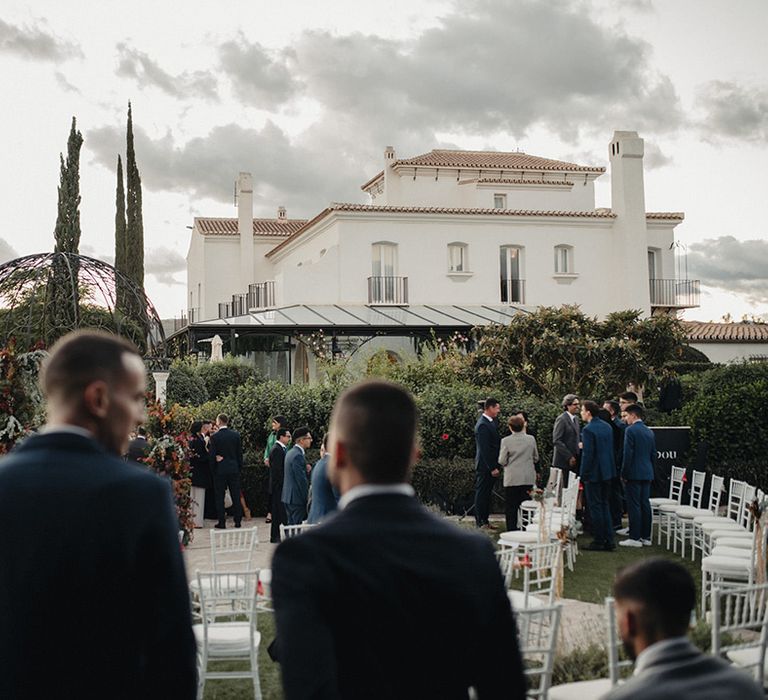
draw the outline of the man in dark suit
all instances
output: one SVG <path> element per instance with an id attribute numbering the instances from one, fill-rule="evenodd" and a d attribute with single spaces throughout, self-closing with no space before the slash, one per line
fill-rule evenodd
<path id="1" fill-rule="evenodd" d="M 311 474 L 311 501 L 307 521 L 311 524 L 318 524 L 337 509 L 339 494 L 330 482 L 327 472 L 330 455 L 326 450 L 326 443 L 324 439 L 320 448 L 321 459 L 315 465 Z"/>
<path id="2" fill-rule="evenodd" d="M 616 471 L 613 453 L 613 440 L 611 427 L 598 417 L 600 409 L 594 401 L 584 401 L 581 410 L 582 419 L 587 423 L 581 431 L 583 446 L 581 457 L 580 474 L 590 515 L 594 540 L 586 549 L 602 551 L 612 551 L 615 547 L 609 504 L 611 480 L 616 476 Z"/>
<path id="3" fill-rule="evenodd" d="M 127 448 L 129 434 L 144 417 L 145 370 L 137 349 L 117 336 L 92 331 L 71 333 L 56 343 L 42 369 L 41 384 L 47 400 L 48 424 L 0 462 L 0 698 L 195 698 L 196 688 L 196 657 L 186 577 L 178 540 L 178 524 L 169 483 L 149 471 L 137 469 L 120 458 Z"/>
<path id="4" fill-rule="evenodd" d="M 628 426 L 625 431 L 622 467 L 622 475 L 626 485 L 627 507 L 629 519 L 629 539 L 620 542 L 620 546 L 639 547 L 652 544 L 651 538 L 652 518 L 650 499 L 650 487 L 655 475 L 654 467 L 657 457 L 655 437 L 652 431 L 644 424 L 644 409 L 635 403 L 624 408 Z"/>
<path id="5" fill-rule="evenodd" d="M 301 524 L 307 517 L 307 508 L 309 493 L 308 465 L 305 452 L 312 445 L 312 437 L 308 428 L 303 427 L 295 429 L 292 436 L 294 445 L 287 453 L 285 459 L 285 469 L 282 493 L 282 501 L 284 505 L 289 525 Z"/>
<path id="6" fill-rule="evenodd" d="M 622 463 L 623 451 L 624 431 L 627 425 L 620 419 L 620 407 L 617 401 L 608 400 L 603 403 L 603 412 L 601 416 L 612 427 L 614 454 L 614 459 L 618 475 L 612 481 L 609 502 L 613 529 L 618 532 L 622 527 L 622 519 L 624 511 L 624 491 L 620 472 Z"/>
<path id="7" fill-rule="evenodd" d="M 271 493 L 271 510 L 272 516 L 270 542 L 275 543 L 280 543 L 280 525 L 288 524 L 287 516 L 282 499 L 282 492 L 284 477 L 285 460 L 287 447 L 291 440 L 291 431 L 286 427 L 279 427 L 275 430 L 276 440 L 268 456 L 268 464 L 270 471 L 270 479 L 272 484 Z"/>
<path id="8" fill-rule="evenodd" d="M 236 529 L 241 527 L 242 513 L 240 498 L 240 473 L 242 469 L 243 461 L 242 444 L 240 434 L 236 431 L 229 428 L 229 418 L 224 414 L 219 414 L 216 419 L 218 430 L 210 436 L 209 445 L 209 453 L 214 483 L 218 523 L 214 527 L 221 530 L 226 528 L 225 492 L 228 488 L 232 501 L 232 511 Z"/>
<path id="9" fill-rule="evenodd" d="M 498 461 L 500 446 L 500 437 L 496 419 L 501 409 L 499 401 L 494 398 L 488 398 L 484 403 L 484 409 L 475 426 L 476 452 L 475 515 L 477 527 L 490 528 L 489 520 L 491 496 L 494 483 L 500 472 Z"/>
<path id="10" fill-rule="evenodd" d="M 619 631 L 625 648 L 635 663 L 635 671 L 632 677 L 616 687 L 605 696 L 606 700 L 700 700 L 704 698 L 722 700 L 759 700 L 765 697 L 761 689 L 744 670 L 733 668 L 723 660 L 704 654 L 687 639 L 691 614 L 696 604 L 696 593 L 694 581 L 686 569 L 676 562 L 660 558 L 649 558 L 629 566 L 620 572 L 614 584 L 615 607 Z"/>
<path id="11" fill-rule="evenodd" d="M 562 405 L 563 411 L 554 422 L 552 436 L 553 450 L 552 466 L 562 469 L 565 477 L 570 472 L 579 473 L 579 458 L 580 428 L 578 420 L 580 405 L 579 397 L 574 394 L 568 394 L 563 398 Z"/>
<path id="12" fill-rule="evenodd" d="M 127 460 L 141 464 L 143 464 L 142 460 L 148 456 L 151 450 L 147 437 L 147 432 L 145 426 L 138 426 L 136 437 L 129 441 L 126 457 Z"/>
<path id="13" fill-rule="evenodd" d="M 468 688 L 474 687 L 480 698 L 524 698 L 526 686 L 516 639 L 515 624 L 489 539 L 462 530 L 423 509 L 406 481 L 416 458 L 416 405 L 402 388 L 386 382 L 365 382 L 345 392 L 336 403 L 329 433 L 329 476 L 342 495 L 338 514 L 304 534 L 281 543 L 274 556 L 272 589 L 276 615 L 278 653 L 286 700 L 310 698 L 391 699 L 468 698 Z"/>

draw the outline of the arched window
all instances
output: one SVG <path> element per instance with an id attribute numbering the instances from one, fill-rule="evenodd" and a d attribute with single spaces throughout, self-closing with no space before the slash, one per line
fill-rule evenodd
<path id="1" fill-rule="evenodd" d="M 397 274 L 397 244 L 389 242 L 377 242 L 372 245 L 372 275 L 375 277 L 395 277 Z"/>
<path id="2" fill-rule="evenodd" d="M 554 270 L 555 274 L 574 274 L 573 251 L 573 247 L 569 245 L 558 245 L 554 247 Z"/>
<path id="3" fill-rule="evenodd" d="M 466 243 L 458 242 L 448 244 L 448 269 L 449 273 L 461 273 L 469 271 L 468 258 L 468 247 Z"/>

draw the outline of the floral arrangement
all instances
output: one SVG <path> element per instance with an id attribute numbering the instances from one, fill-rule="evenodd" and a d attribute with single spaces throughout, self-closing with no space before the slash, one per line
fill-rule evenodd
<path id="1" fill-rule="evenodd" d="M 183 542 L 185 546 L 192 541 L 194 533 L 194 523 L 191 493 L 191 484 L 188 445 L 189 436 L 185 433 L 171 434 L 175 420 L 175 407 L 166 412 L 159 402 L 154 402 L 148 408 L 150 430 L 154 429 L 159 436 L 151 441 L 151 449 L 148 455 L 142 460 L 149 468 L 171 480 L 179 525 L 179 529 L 184 531 Z"/>
<path id="2" fill-rule="evenodd" d="M 45 418 L 44 402 L 38 384 L 38 377 L 40 366 L 46 354 L 42 349 L 35 349 L 30 352 L 18 353 L 14 340 L 10 339 L 5 347 L 0 348 L 0 455 L 8 452 L 16 443 L 42 424 Z"/>
<path id="3" fill-rule="evenodd" d="M 753 519 L 754 525 L 755 548 L 756 558 L 756 584 L 764 584 L 766 580 L 766 566 L 764 546 L 765 542 L 765 520 L 768 509 L 768 499 L 759 500 L 756 498 L 746 506 Z"/>

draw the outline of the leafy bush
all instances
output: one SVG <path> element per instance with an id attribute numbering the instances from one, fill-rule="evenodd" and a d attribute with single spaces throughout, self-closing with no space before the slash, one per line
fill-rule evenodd
<path id="1" fill-rule="evenodd" d="M 607 653 L 605 648 L 596 644 L 592 644 L 587 647 L 576 649 L 567 654 L 555 656 L 551 681 L 552 686 L 568 683 L 609 677 Z"/>
<path id="2" fill-rule="evenodd" d="M 208 393 L 204 380 L 196 373 L 196 367 L 188 362 L 177 360 L 171 366 L 167 382 L 167 391 L 166 400 L 169 405 L 178 404 L 193 406 L 201 404 L 208 400 Z"/>
<path id="3" fill-rule="evenodd" d="M 204 382 L 208 396 L 212 400 L 220 399 L 235 388 L 244 384 L 251 379 L 257 381 L 261 379 L 255 368 L 242 359 L 228 355 L 220 361 L 202 363 L 195 367 L 196 373 Z"/>
<path id="4" fill-rule="evenodd" d="M 764 420 L 765 408 L 768 397 L 768 365 L 757 363 L 721 366 L 699 375 L 699 386 L 695 398 L 684 406 L 682 416 L 692 428 L 692 444 L 706 443 L 708 466 L 721 473 L 721 466 L 729 463 L 732 467 L 737 464 L 750 465 L 764 460 L 765 446 L 768 442 L 768 421 Z"/>

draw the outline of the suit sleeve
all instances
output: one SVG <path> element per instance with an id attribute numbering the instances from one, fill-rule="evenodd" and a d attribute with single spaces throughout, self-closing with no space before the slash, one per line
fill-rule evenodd
<path id="1" fill-rule="evenodd" d="M 488 556 L 483 557 L 488 577 L 486 619 L 483 628 L 488 631 L 479 650 L 478 670 L 475 686 L 480 700 L 494 700 L 498 698 L 525 698 L 527 685 L 523 670 L 523 665 L 518 643 L 517 630 L 509 602 L 490 543 L 482 543 L 488 550 Z"/>
<path id="2" fill-rule="evenodd" d="M 330 625 L 330 619 L 324 603 L 332 588 L 324 575 L 325 569 L 310 547 L 300 538 L 291 538 L 280 545 L 274 554 L 272 588 L 276 625 L 276 653 L 281 666 L 284 696 L 288 700 L 336 700 L 341 697 L 338 686 L 336 651 Z"/>
<path id="3" fill-rule="evenodd" d="M 243 458 L 242 439 L 239 433 L 237 436 L 237 453 L 238 468 L 241 472 L 243 468 Z"/>
<path id="4" fill-rule="evenodd" d="M 477 434 L 479 451 L 481 464 L 490 472 L 497 468 L 497 463 L 498 453 L 494 446 L 492 431 L 495 430 L 495 426 L 488 421 L 484 420 L 478 427 Z"/>
<path id="5" fill-rule="evenodd" d="M 215 469 L 217 464 L 216 459 L 217 452 L 215 435 L 211 435 L 209 442 L 209 451 L 208 458 L 214 474 L 216 473 Z"/>
<path id="6" fill-rule="evenodd" d="M 497 461 L 499 466 L 506 466 L 508 462 L 509 452 L 505 441 L 502 440 L 499 453 Z"/>
<path id="7" fill-rule="evenodd" d="M 144 672 L 147 688 L 152 690 L 152 697 L 175 698 L 194 698 L 196 690 L 196 645 L 191 626 L 191 615 L 186 575 L 178 539 L 178 523 L 169 484 L 159 480 L 143 497 L 149 517 L 137 543 L 139 579 L 133 583 L 144 592 L 143 608 L 146 612 L 144 662 Z"/>
<path id="8" fill-rule="evenodd" d="M 537 446 L 537 443 L 534 437 L 533 442 L 533 460 L 534 464 L 538 463 L 540 459 Z"/>
<path id="9" fill-rule="evenodd" d="M 624 440 L 622 462 L 622 471 L 631 470 L 633 465 L 635 446 L 635 431 L 627 429 L 624 434 Z"/>
<path id="10" fill-rule="evenodd" d="M 565 432 L 565 422 L 559 416 L 555 422 L 553 428 L 553 445 L 564 452 L 570 457 L 575 457 L 567 445 L 564 440 Z"/>
<path id="11" fill-rule="evenodd" d="M 595 448 L 595 439 L 591 430 L 584 430 L 581 435 L 583 445 L 580 472 L 583 479 L 588 475 L 594 458 Z"/>

